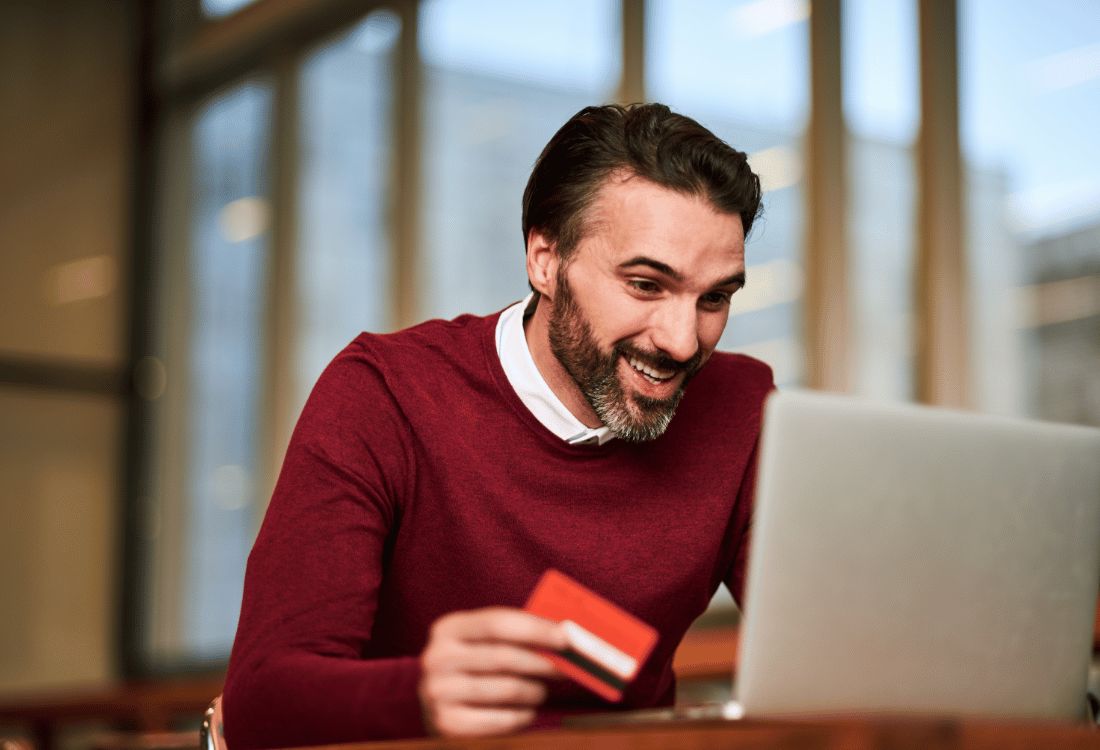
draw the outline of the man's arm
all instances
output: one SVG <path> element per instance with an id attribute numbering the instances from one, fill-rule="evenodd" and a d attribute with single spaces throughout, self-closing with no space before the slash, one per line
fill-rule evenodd
<path id="1" fill-rule="evenodd" d="M 370 645 L 383 569 L 383 550 L 398 513 L 384 478 L 402 470 L 405 458 L 388 409 L 369 416 L 333 381 L 349 375 L 347 365 L 338 360 L 321 379 L 295 430 L 278 483 L 248 563 L 240 618 L 222 699 L 228 746 L 240 750 L 423 735 L 417 692 L 420 670 L 416 656 L 364 660 L 361 656 Z M 350 422 L 369 420 L 357 430 Z"/>
<path id="2" fill-rule="evenodd" d="M 553 624 L 516 610 L 490 610 L 445 616 L 435 623 L 423 655 L 363 659 L 370 646 L 384 570 L 384 550 L 400 524 L 402 499 L 416 475 L 415 447 L 404 422 L 367 350 L 354 344 L 333 362 L 319 381 L 296 427 L 273 498 L 248 563 L 242 609 L 223 699 L 228 744 L 236 750 L 420 736 L 427 730 L 449 735 L 505 731 L 524 725 L 546 694 L 540 680 L 554 672 L 530 647 L 557 648 L 563 638 Z"/>

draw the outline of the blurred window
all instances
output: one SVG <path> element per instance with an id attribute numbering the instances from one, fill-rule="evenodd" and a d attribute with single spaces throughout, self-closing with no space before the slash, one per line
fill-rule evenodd
<path id="1" fill-rule="evenodd" d="M 566 120 L 586 105 L 611 100 L 619 77 L 620 41 L 618 0 L 566 0 L 550 3 L 518 3 L 513 0 L 432 0 L 423 5 L 419 45 L 425 65 L 424 129 L 422 162 L 424 173 L 421 210 L 420 310 L 423 317 L 452 317 L 464 313 L 490 314 L 520 299 L 528 292 L 525 265 L 525 241 L 521 228 L 521 197 L 532 166 L 545 144 Z"/>
<path id="2" fill-rule="evenodd" d="M 916 235 L 916 178 L 913 149 L 920 118 L 917 12 L 915 0 L 846 0 L 842 5 L 844 55 L 843 59 L 844 113 L 849 132 L 847 156 L 848 275 L 850 298 L 854 393 L 879 399 L 906 400 L 913 398 L 913 263 Z"/>
<path id="3" fill-rule="evenodd" d="M 808 32 L 809 0 L 755 0 L 737 3 L 726 0 L 652 0 L 647 5 L 647 80 L 650 97 L 700 121 L 733 147 L 749 153 L 751 166 L 760 174 L 764 191 L 764 213 L 752 230 L 746 245 L 747 285 L 734 296 L 730 319 L 719 348 L 747 352 L 772 364 L 779 385 L 800 383 L 803 371 L 799 313 L 802 287 L 802 237 L 804 217 L 802 188 L 803 158 L 801 143 L 809 106 Z"/>
<path id="4" fill-rule="evenodd" d="M 192 420 L 188 480 L 190 492 L 187 554 L 186 613 L 186 644 L 204 657 L 226 652 L 235 631 L 246 557 L 254 535 L 251 507 L 254 499 L 265 320 L 270 212 L 267 192 L 272 95 L 269 87 L 250 80 L 213 99 L 200 113 L 194 125 L 194 198 L 191 231 L 191 342 L 189 379 Z"/>
<path id="5" fill-rule="evenodd" d="M 338 2 L 261 0 L 276 19 L 309 9 L 311 22 L 289 34 L 258 12 L 222 18 L 249 4 L 244 0 L 193 0 L 226 47 L 225 62 L 210 59 L 203 44 L 179 46 L 192 65 L 164 65 L 166 114 L 156 261 L 160 319 L 136 379 L 158 447 L 147 471 L 141 599 L 147 603 L 144 647 L 157 665 L 225 660 L 234 634 L 246 557 L 278 466 L 279 444 L 323 367 L 361 331 L 392 331 L 399 313 L 422 318 L 493 313 L 527 294 L 520 201 L 531 167 L 551 135 L 582 106 L 614 100 L 622 71 L 622 0 L 435 0 L 377 8 L 351 27 Z M 966 165 L 976 401 L 983 409 L 1018 413 L 1034 401 L 1036 413 L 1100 423 L 1100 330 L 1100 140 L 1100 5 L 961 0 L 961 122 Z M 781 387 L 804 382 L 802 328 L 805 134 L 809 105 L 808 0 L 646 0 L 646 97 L 691 116 L 748 155 L 764 186 L 764 212 L 747 242 L 748 284 L 736 297 L 721 348 L 751 353 L 772 364 Z M 912 152 L 920 125 L 915 0 L 848 0 L 843 4 L 844 110 L 848 128 L 848 268 L 856 391 L 900 401 L 912 397 L 915 176 Z M 50 271 L 53 295 L 84 294 L 72 307 L 109 289 L 116 270 L 94 255 Z M 395 288 L 397 266 L 417 270 L 417 289 Z M 250 56 L 258 33 L 273 36 L 261 62 Z M 407 44 L 414 40 L 423 68 L 415 71 Z M 396 189 L 412 173 L 420 192 Z M 268 194 L 277 155 L 279 194 Z M 68 278 L 99 279 L 74 292 Z M 241 59 L 262 66 L 240 79 Z M 403 91 L 419 91 L 416 102 L 399 99 Z M 274 106 L 284 91 L 298 98 Z"/>
<path id="6" fill-rule="evenodd" d="M 182 412 L 167 412 L 171 399 L 159 402 L 165 430 L 179 433 L 183 441 L 163 433 L 159 466 L 178 481 L 183 495 L 161 482 L 149 513 L 173 520 L 150 535 L 157 572 L 149 579 L 152 648 L 159 659 L 215 659 L 227 657 L 237 623 L 246 558 L 255 534 L 253 507 L 259 466 L 260 410 L 265 353 L 270 211 L 267 191 L 271 125 L 272 88 L 260 80 L 249 80 L 213 95 L 197 112 L 190 127 L 191 190 L 185 317 L 168 317 L 168 329 L 183 325 L 186 333 L 170 332 L 167 337 L 182 343 L 167 355 L 167 380 L 173 384 L 173 397 L 184 404 Z M 159 388 L 146 396 L 158 402 Z"/>
<path id="7" fill-rule="evenodd" d="M 960 0 L 960 128 L 968 180 L 966 221 L 971 291 L 971 340 L 975 402 L 984 410 L 1100 424 L 1100 302 L 1093 302 L 1089 289 L 1100 280 L 1100 138 L 1100 4 L 1088 2 L 1029 3 L 1023 0 Z"/>
<path id="8" fill-rule="evenodd" d="M 219 17 L 231 14 L 239 9 L 251 4 L 257 0 L 201 0 L 201 9 L 208 17 Z"/>
<path id="9" fill-rule="evenodd" d="M 387 218 L 392 210 L 394 54 L 402 23 L 396 14 L 383 10 L 371 14 L 357 26 L 309 54 L 301 68 L 300 93 L 301 142 L 299 159 L 298 234 L 294 280 L 296 320 L 292 414 L 297 415 L 321 371 L 337 353 L 362 331 L 389 332 L 393 299 L 391 279 L 392 241 Z"/>

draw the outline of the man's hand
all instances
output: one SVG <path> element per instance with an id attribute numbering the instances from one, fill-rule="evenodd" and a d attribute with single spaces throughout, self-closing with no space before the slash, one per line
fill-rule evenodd
<path id="1" fill-rule="evenodd" d="M 566 648 L 569 643 L 560 625 L 517 609 L 488 608 L 449 614 L 440 618 L 433 624 L 427 645 L 421 657 L 422 675 L 419 692 L 429 733 L 447 736 L 465 736 L 503 733 L 523 728 L 535 718 L 535 708 L 546 699 L 546 687 L 540 679 L 561 676 L 551 663 L 534 651 L 534 646 L 557 651 Z"/>

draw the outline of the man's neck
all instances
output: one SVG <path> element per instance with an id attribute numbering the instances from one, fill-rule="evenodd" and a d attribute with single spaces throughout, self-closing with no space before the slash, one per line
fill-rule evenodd
<path id="1" fill-rule="evenodd" d="M 528 347 L 536 367 L 546 383 L 566 408 L 586 427 L 593 428 L 602 426 L 603 422 L 596 414 L 576 383 L 559 361 L 551 349 L 549 339 L 549 312 L 552 303 L 536 293 L 534 313 L 524 320 L 524 331 Z"/>

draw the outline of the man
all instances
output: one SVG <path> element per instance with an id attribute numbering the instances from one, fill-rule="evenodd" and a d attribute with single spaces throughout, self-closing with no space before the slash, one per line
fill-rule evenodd
<path id="1" fill-rule="evenodd" d="M 660 639 L 620 704 L 631 708 L 671 704 L 675 686 L 670 662 L 680 639 L 722 582 L 740 599 L 751 510 L 756 447 L 764 398 L 773 385 L 768 366 L 744 356 L 714 353 L 728 316 L 730 297 L 744 284 L 744 238 L 759 210 L 760 188 L 744 157 L 697 124 L 658 105 L 585 108 L 557 133 L 540 156 L 523 197 L 523 226 L 532 296 L 494 316 L 431 322 L 388 336 L 363 334 L 338 356 L 319 380 L 295 430 L 274 496 L 248 564 L 242 611 L 223 700 L 228 745 L 234 750 L 423 735 L 485 734 L 553 724 L 564 713 L 613 707 L 582 687 L 561 678 L 536 650 L 566 647 L 560 626 L 519 610 L 544 570 L 557 568 L 658 629 Z"/>

